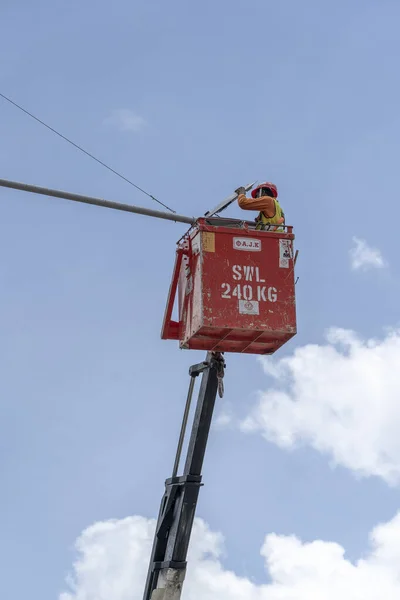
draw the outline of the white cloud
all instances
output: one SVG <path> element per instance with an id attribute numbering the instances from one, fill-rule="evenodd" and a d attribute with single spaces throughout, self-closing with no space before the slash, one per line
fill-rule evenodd
<path id="1" fill-rule="evenodd" d="M 105 119 L 105 123 L 112 125 L 118 129 L 122 131 L 127 131 L 136 133 L 143 129 L 147 122 L 139 115 L 128 109 L 118 109 L 112 111 L 110 116 Z"/>
<path id="2" fill-rule="evenodd" d="M 221 412 L 216 418 L 213 423 L 213 427 L 216 429 L 225 429 L 231 425 L 232 423 L 233 418 L 231 414 L 227 412 Z"/>
<path id="3" fill-rule="evenodd" d="M 344 549 L 338 544 L 319 540 L 309 543 L 303 543 L 294 536 L 267 535 L 261 551 L 271 581 L 260 586 L 224 568 L 221 559 L 223 552 L 223 539 L 221 535 L 211 531 L 203 521 L 196 519 L 190 548 L 188 573 L 183 590 L 185 600 L 396 600 L 400 597 L 400 513 L 394 519 L 375 528 L 370 535 L 370 549 L 354 564 L 346 559 Z M 76 543 L 78 557 L 74 567 L 73 577 L 69 583 L 71 591 L 62 593 L 58 600 L 141 600 L 155 523 L 142 517 L 131 517 L 126 519 L 97 523 L 84 531 Z"/>
<path id="4" fill-rule="evenodd" d="M 231 403 L 225 401 L 222 408 L 213 421 L 212 426 L 216 430 L 232 428 L 236 428 L 238 424 L 233 412 Z"/>
<path id="5" fill-rule="evenodd" d="M 391 331 L 383 340 L 361 340 L 354 332 L 341 329 L 330 329 L 325 345 L 307 345 L 296 349 L 291 356 L 280 359 L 262 359 L 264 370 L 275 382 L 269 391 L 260 394 L 259 402 L 241 425 L 243 431 L 259 431 L 269 440 L 284 448 L 292 448 L 299 444 L 306 444 L 332 457 L 334 462 L 353 470 L 362 476 L 377 475 L 392 485 L 400 482 L 400 379 L 399 375 L 400 355 L 400 330 Z"/>
<path id="6" fill-rule="evenodd" d="M 350 251 L 351 266 L 353 270 L 363 269 L 364 270 L 371 268 L 383 268 L 386 264 L 379 249 L 373 248 L 368 245 L 366 241 L 353 236 L 354 245 Z"/>

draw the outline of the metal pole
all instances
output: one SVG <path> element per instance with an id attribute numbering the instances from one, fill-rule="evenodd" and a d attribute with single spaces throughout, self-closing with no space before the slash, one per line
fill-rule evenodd
<path id="1" fill-rule="evenodd" d="M 190 411 L 191 403 L 192 398 L 196 379 L 196 375 L 192 375 L 191 377 L 185 408 L 182 423 L 178 444 L 175 461 L 172 474 L 173 478 L 177 476 L 182 450 L 184 440 L 186 431 L 187 423 Z"/>
<path id="2" fill-rule="evenodd" d="M 149 209 L 102 199 L 94 197 L 62 191 L 33 185 L 2 179 L 0 179 L 0 186 L 43 195 L 47 196 L 60 198 L 93 205 L 154 217 L 172 221 L 186 223 L 191 225 L 197 222 L 195 218 L 182 215 Z"/>

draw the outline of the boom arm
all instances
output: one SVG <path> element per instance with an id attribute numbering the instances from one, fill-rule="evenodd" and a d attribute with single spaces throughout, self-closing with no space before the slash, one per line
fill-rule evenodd
<path id="1" fill-rule="evenodd" d="M 165 492 L 162 499 L 152 550 L 143 600 L 179 600 L 186 571 L 186 559 L 202 477 L 201 472 L 218 389 L 223 376 L 225 363 L 222 354 L 209 352 L 205 362 L 192 366 L 189 371 L 191 379 L 172 477 L 165 481 Z M 185 464 L 182 476 L 177 476 L 183 442 L 194 386 L 195 378 L 201 373 L 203 373 Z"/>

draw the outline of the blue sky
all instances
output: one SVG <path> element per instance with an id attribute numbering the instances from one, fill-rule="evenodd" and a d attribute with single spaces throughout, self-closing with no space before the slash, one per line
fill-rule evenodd
<path id="1" fill-rule="evenodd" d="M 239 186 L 255 179 L 276 181 L 288 222 L 294 225 L 299 256 L 297 274 L 298 335 L 279 352 L 276 363 L 311 344 L 332 349 L 336 342 L 325 341 L 326 330 L 333 327 L 355 330 L 362 339 L 377 337 L 386 353 L 386 327 L 398 327 L 397 180 L 400 131 L 398 57 L 400 8 L 394 0 L 243 2 L 124 1 L 107 2 L 6 2 L 1 3 L 0 90 L 175 209 L 185 215 L 201 215 Z M 136 515 L 148 519 L 156 516 L 165 478 L 170 473 L 188 381 L 188 366 L 202 359 L 202 353 L 180 351 L 175 343 L 160 341 L 160 330 L 177 241 L 186 226 L 2 189 L 0 193 L 1 366 L 0 433 L 2 488 L 0 503 L 0 557 L 4 599 L 57 600 L 76 556 L 73 544 L 82 531 L 94 522 Z M 322 383 L 313 389 L 314 408 L 263 369 L 256 357 L 227 356 L 226 397 L 218 401 L 217 416 L 227 411 L 234 416 L 228 427 L 215 427 L 210 440 L 198 513 L 213 531 L 221 531 L 227 540 L 223 566 L 259 584 L 267 579 L 260 549 L 266 534 L 295 535 L 305 542 L 328 540 L 342 544 L 350 561 L 366 552 L 369 532 L 380 522 L 389 522 L 399 508 L 398 482 L 388 482 L 382 463 L 395 469 L 400 456 L 395 443 L 382 449 L 378 441 L 394 435 L 387 427 L 398 422 L 396 377 L 383 390 L 380 370 L 364 410 L 362 404 L 368 370 L 362 354 L 345 389 L 349 397 L 338 420 L 350 437 L 345 449 L 328 427 L 338 414 L 329 398 L 320 405 L 315 389 L 325 390 L 342 375 L 321 370 Z M 157 208 L 152 201 L 5 102 L 0 101 L 1 177 Z M 352 269 L 350 252 L 354 235 L 379 251 L 385 259 L 384 268 Z M 310 429 L 291 421 L 290 428 L 278 410 L 270 410 L 270 388 L 286 389 L 288 406 L 302 411 Z M 237 424 L 255 412 L 270 416 L 272 424 L 245 431 Z M 389 346 L 381 367 L 394 363 L 388 379 L 396 373 L 397 347 Z M 282 441 L 289 429 L 300 445 L 289 449 Z M 357 428 L 367 413 L 380 425 Z M 269 408 L 264 414 L 257 394 L 261 390 Z M 380 460 L 366 456 L 377 443 Z M 355 401 L 357 419 L 346 421 Z M 306 367 L 319 363 L 302 354 Z M 320 419 L 312 430 L 313 416 L 321 410 Z M 371 445 L 356 445 L 371 434 Z M 240 214 L 234 205 L 226 214 Z"/>

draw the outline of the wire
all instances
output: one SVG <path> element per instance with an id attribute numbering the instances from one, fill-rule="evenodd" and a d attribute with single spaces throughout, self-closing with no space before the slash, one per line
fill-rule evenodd
<path id="1" fill-rule="evenodd" d="M 53 128 L 31 113 L 2 93 L 0 91 L 0 97 L 1 97 L 29 116 L 54 133 L 91 158 L 116 175 L 127 182 L 141 192 L 173 213 L 177 213 L 175 211 L 163 203 L 151 194 L 146 191 L 118 172 L 74 142 Z"/>

